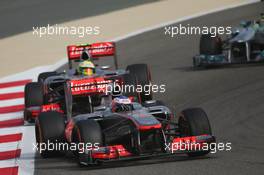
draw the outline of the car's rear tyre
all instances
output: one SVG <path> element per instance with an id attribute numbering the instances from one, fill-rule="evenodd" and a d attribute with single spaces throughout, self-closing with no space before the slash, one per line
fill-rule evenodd
<path id="1" fill-rule="evenodd" d="M 202 35 L 200 39 L 200 54 L 203 55 L 217 55 L 222 54 L 223 49 L 222 48 L 223 46 L 221 38 L 218 36 L 213 37 L 211 34 L 204 34 L 206 35 Z"/>
<path id="2" fill-rule="evenodd" d="M 138 83 L 136 76 L 133 74 L 124 74 L 123 77 L 124 84 L 124 88 L 122 94 L 128 97 L 133 97 L 135 102 L 141 102 L 141 98 L 140 93 L 139 94 L 136 90 Z M 115 94 L 113 95 L 116 95 L 121 94 L 119 93 Z"/>
<path id="3" fill-rule="evenodd" d="M 150 85 L 151 85 L 151 75 L 149 67 L 145 64 L 134 64 L 132 65 L 128 65 L 126 69 L 127 70 L 128 70 L 130 74 L 134 74 L 136 76 L 139 86 L 140 84 L 145 91 L 141 93 L 140 94 L 140 95 L 142 102 L 150 100 L 152 100 L 152 93 Z M 150 87 L 147 87 L 148 86 Z"/>
<path id="4" fill-rule="evenodd" d="M 43 92 L 42 85 L 39 83 L 35 82 L 31 82 L 31 83 L 26 84 L 24 92 L 25 92 L 25 107 L 40 106 L 43 104 Z"/>
<path id="5" fill-rule="evenodd" d="M 199 108 L 191 108 L 182 111 L 178 121 L 180 133 L 182 137 L 195 136 L 209 134 L 207 135 L 212 135 L 211 127 L 208 119 L 207 115 L 203 109 Z M 192 152 L 187 154 L 192 157 L 197 156 L 202 156 L 207 154 L 211 151 L 210 150 L 205 150 L 207 151 Z"/>
<path id="6" fill-rule="evenodd" d="M 51 112 L 44 112 L 40 113 L 36 121 L 35 130 L 36 138 L 36 142 L 40 149 L 40 145 L 45 145 L 47 149 L 48 143 L 55 144 L 64 143 L 65 141 L 64 133 L 65 129 L 65 120 L 63 114 L 53 111 L 49 111 Z M 47 158 L 57 156 L 60 150 L 55 150 L 55 148 L 53 149 L 49 149 L 51 150 L 46 149 L 41 152 L 40 153 L 43 158 Z"/>
<path id="7" fill-rule="evenodd" d="M 89 120 L 84 120 L 77 122 L 73 132 L 73 142 L 80 144 L 81 143 L 86 147 L 91 148 L 91 146 L 94 148 L 98 147 L 103 145 L 103 137 L 100 125 L 96 121 L 87 119 Z M 75 152 L 74 154 L 79 156 L 79 165 L 82 166 L 82 161 L 87 162 L 87 155 L 83 154 L 84 153 L 79 151 L 80 152 Z"/>
<path id="8" fill-rule="evenodd" d="M 43 97 L 43 89 L 41 83 L 33 82 L 26 84 L 24 91 L 24 101 L 25 105 L 24 116 L 25 121 L 27 121 L 31 123 L 35 121 L 34 120 L 31 116 L 31 114 L 28 110 L 27 112 L 27 108 L 32 107 L 37 107 L 43 105 L 44 102 Z"/>
<path id="9" fill-rule="evenodd" d="M 38 82 L 43 82 L 48 78 L 52 76 L 55 76 L 59 74 L 55 71 L 51 71 L 53 72 L 44 72 L 39 74 L 38 78 Z"/>

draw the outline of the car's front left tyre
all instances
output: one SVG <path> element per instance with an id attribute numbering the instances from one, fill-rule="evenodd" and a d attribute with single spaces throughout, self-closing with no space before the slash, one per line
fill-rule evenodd
<path id="1" fill-rule="evenodd" d="M 57 150 L 58 147 L 55 147 L 56 145 L 58 146 L 59 143 L 64 143 L 65 141 L 64 130 L 65 132 L 65 120 L 63 114 L 53 111 L 49 111 L 51 112 L 44 112 L 40 113 L 36 121 L 35 129 L 36 141 L 36 142 L 38 146 L 38 150 L 43 158 L 47 158 L 56 156 L 61 151 L 65 151 L 63 150 Z"/>

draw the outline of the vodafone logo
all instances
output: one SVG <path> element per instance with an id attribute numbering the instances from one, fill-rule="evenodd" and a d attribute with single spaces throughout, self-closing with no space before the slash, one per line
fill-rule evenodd
<path id="1" fill-rule="evenodd" d="M 95 79 L 94 79 L 83 81 L 85 80 L 80 80 L 76 81 L 76 80 L 71 82 L 71 88 L 72 94 L 92 93 L 101 92 L 105 92 L 108 84 L 112 82 L 111 80 L 105 80 L 101 78 L 97 80 Z"/>
<path id="2" fill-rule="evenodd" d="M 68 46 L 68 54 L 70 58 L 71 59 L 75 59 L 79 58 L 81 54 L 84 49 L 87 49 L 90 54 L 94 57 L 105 56 L 111 56 L 115 54 L 115 47 L 113 42 L 103 42 L 99 43 L 95 43 L 90 45 L 78 46 L 74 45 L 70 46 Z"/>
<path id="3" fill-rule="evenodd" d="M 76 58 L 76 56 L 80 57 L 81 54 L 84 49 L 83 47 L 78 47 L 72 46 L 70 49 L 70 56 L 75 56 Z M 90 47 L 86 47 L 87 49 Z"/>

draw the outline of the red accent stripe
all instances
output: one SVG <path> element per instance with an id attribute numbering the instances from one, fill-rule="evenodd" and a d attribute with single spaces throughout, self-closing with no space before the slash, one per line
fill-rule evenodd
<path id="1" fill-rule="evenodd" d="M 6 100 L 20 98 L 24 98 L 24 92 L 15 92 L 17 93 L 12 93 L 0 94 L 0 100 Z"/>
<path id="2" fill-rule="evenodd" d="M 24 119 L 22 118 L 18 119 L 15 119 L 3 121 L 0 122 L 0 128 L 9 127 L 20 126 L 24 124 Z"/>
<path id="3" fill-rule="evenodd" d="M 0 168 L 0 175 L 18 175 L 18 166 L 14 167 L 12 167 Z"/>
<path id="4" fill-rule="evenodd" d="M 147 126 L 143 125 L 144 126 L 140 126 L 142 125 L 138 126 L 139 130 L 146 130 L 157 129 L 161 128 L 161 124 L 159 122 L 159 124 Z"/>
<path id="5" fill-rule="evenodd" d="M 19 141 L 22 139 L 22 133 L 18 133 L 16 134 L 2 135 L 0 135 L 0 143 L 12 142 Z"/>
<path id="6" fill-rule="evenodd" d="M 2 83 L 0 83 L 0 88 L 4 88 L 17 86 L 21 86 L 26 84 L 32 81 L 33 80 L 19 80 L 21 81 L 17 81 Z"/>
<path id="7" fill-rule="evenodd" d="M 21 151 L 21 149 L 16 149 L 18 150 L 14 150 L 8 151 L 0 152 L 0 160 L 14 159 L 15 158 L 20 157 Z"/>
<path id="8" fill-rule="evenodd" d="M 0 108 L 0 114 L 9 113 L 23 111 L 24 107 L 24 105 L 15 105 L 15 106 L 1 107 Z"/>

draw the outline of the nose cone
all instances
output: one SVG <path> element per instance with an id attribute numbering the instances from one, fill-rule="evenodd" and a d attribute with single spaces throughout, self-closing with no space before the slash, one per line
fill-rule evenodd
<path id="1" fill-rule="evenodd" d="M 160 123 L 153 115 L 145 113 L 141 114 L 143 113 L 135 113 L 137 114 L 132 114 L 131 118 L 140 126 L 152 126 L 160 124 Z"/>
<path id="2" fill-rule="evenodd" d="M 253 38 L 255 35 L 255 30 L 254 32 L 253 28 L 244 28 L 246 29 L 242 29 L 239 33 L 239 34 L 234 37 L 234 38 L 230 40 L 231 44 L 233 42 L 246 42 L 252 39 L 253 39 Z"/>

